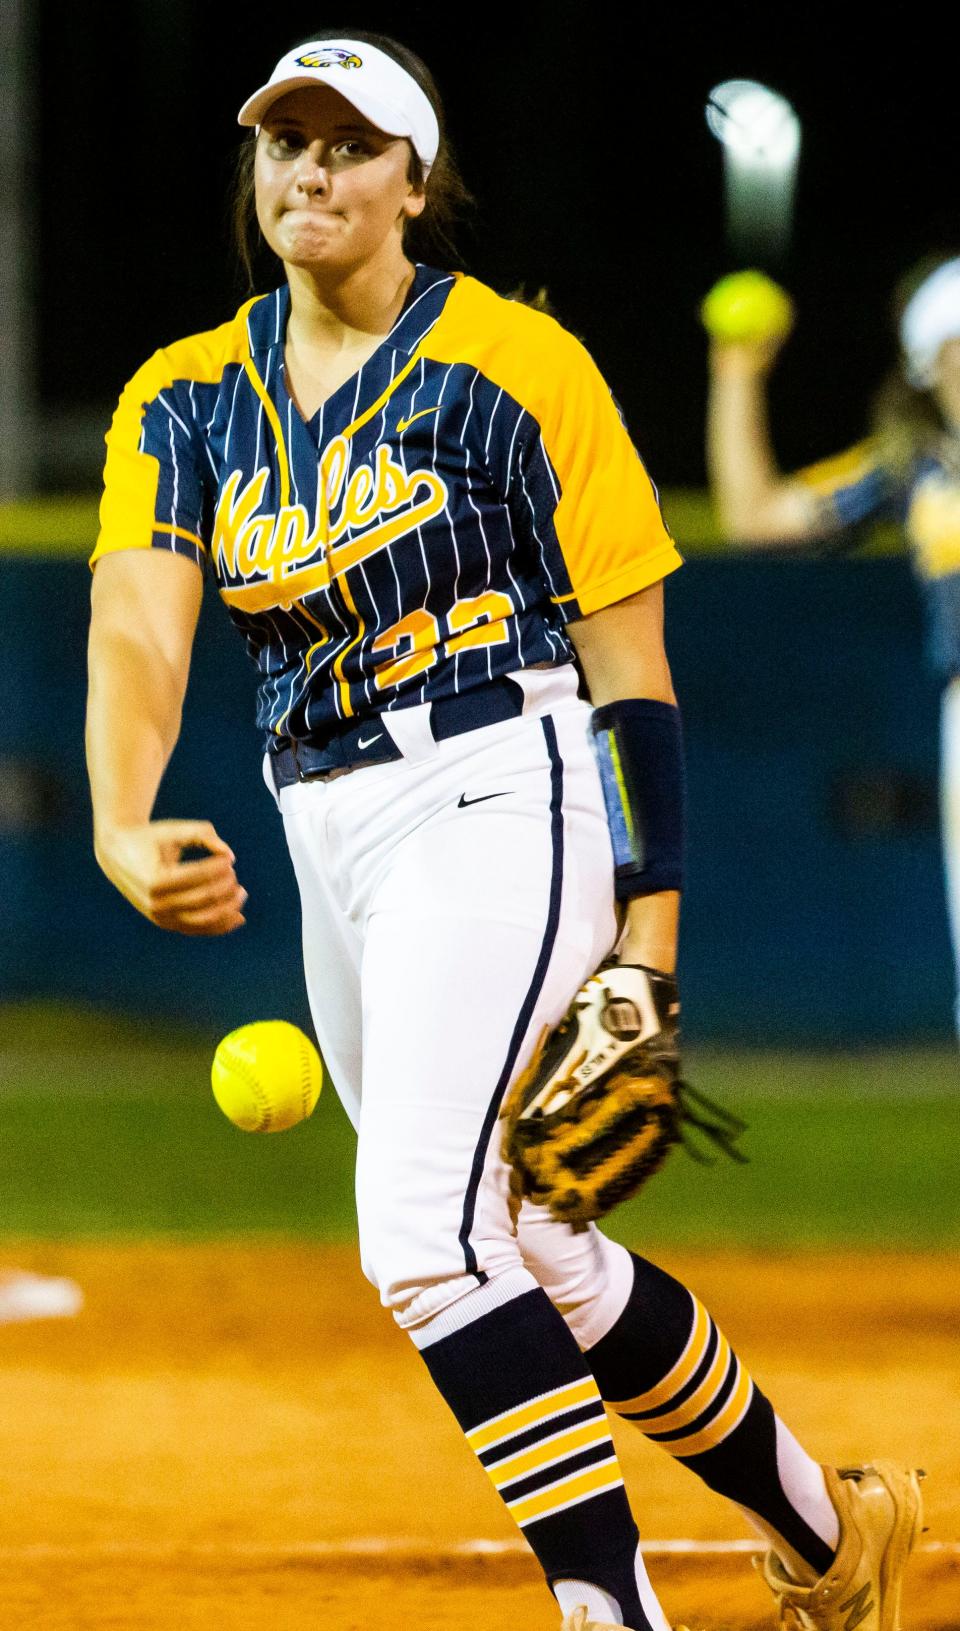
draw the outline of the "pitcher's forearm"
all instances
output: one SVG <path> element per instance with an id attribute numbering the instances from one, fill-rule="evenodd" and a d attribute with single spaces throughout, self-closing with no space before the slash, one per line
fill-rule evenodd
<path id="1" fill-rule="evenodd" d="M 241 927 L 246 894 L 236 878 L 234 854 L 209 821 L 193 819 L 151 820 L 156 794 L 178 737 L 188 669 L 187 656 L 171 658 L 159 643 L 94 620 L 90 646 L 90 681 L 86 741 L 90 783 L 94 814 L 94 851 L 101 870 L 131 905 L 158 927 L 190 935 L 221 935 Z M 203 859 L 186 858 L 197 848 L 207 851 Z"/>
<path id="2" fill-rule="evenodd" d="M 93 629 L 90 644 L 90 673 L 86 733 L 87 760 L 96 835 L 106 828 L 135 825 L 149 820 L 163 774 L 178 739 L 186 677 L 177 675 L 141 642 L 113 631 L 100 634 Z"/>
<path id="3" fill-rule="evenodd" d="M 87 724 L 87 755 L 96 834 L 109 827 L 135 826 L 149 820 L 160 783 L 177 740 L 202 592 L 202 579 L 193 562 L 161 550 L 130 549 L 106 556 L 96 566 L 92 583 Z"/>

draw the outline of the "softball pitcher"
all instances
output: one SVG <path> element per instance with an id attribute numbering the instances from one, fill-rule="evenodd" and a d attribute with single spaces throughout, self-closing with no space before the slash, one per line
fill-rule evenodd
<path id="1" fill-rule="evenodd" d="M 158 785 L 176 740 L 204 573 L 211 575 L 258 669 L 265 780 L 280 810 L 302 897 L 305 971 L 320 1046 L 358 1133 L 357 1205 L 364 1271 L 411 1340 L 542 1566 L 568 1630 L 669 1631 L 645 1571 L 604 1408 L 622 1413 L 744 1510 L 768 1541 L 767 1580 L 812 1626 L 894 1631 L 902 1568 L 920 1514 L 916 1477 L 885 1464 L 839 1472 L 816 1465 L 783 1424 L 693 1293 L 591 1227 L 578 1233 L 526 1203 L 515 1220 L 497 1112 L 535 1042 L 612 949 L 648 983 L 673 974 L 681 877 L 682 775 L 679 721 L 662 641 L 662 580 L 681 563 L 609 391 L 583 347 L 552 319 L 412 257 L 444 239 L 457 182 L 433 80 L 411 52 L 380 35 L 322 36 L 290 51 L 242 108 L 259 230 L 284 267 L 284 281 L 219 328 L 160 349 L 126 387 L 111 428 L 93 586 L 88 741 L 97 859 L 112 882 L 155 924 L 187 934 L 226 934 L 242 924 L 244 896 L 227 843 L 205 822 L 150 820 Z M 616 798 L 591 749 L 592 707 L 577 694 L 576 655 L 630 787 L 643 850 L 625 848 Z"/>

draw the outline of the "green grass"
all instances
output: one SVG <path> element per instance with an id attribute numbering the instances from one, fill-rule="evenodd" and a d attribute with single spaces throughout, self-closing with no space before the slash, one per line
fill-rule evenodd
<path id="1" fill-rule="evenodd" d="M 273 1234 L 332 1240 L 353 1238 L 354 1136 L 331 1091 L 325 1091 L 312 1121 L 281 1135 L 251 1136 L 235 1131 L 218 1112 L 208 1088 L 212 1041 L 74 1013 L 62 1014 L 39 1007 L 0 1011 L 0 1230 L 9 1237 L 103 1238 L 165 1236 L 187 1239 Z M 610 1232 L 629 1243 L 707 1247 L 820 1245 L 955 1246 L 960 1242 L 960 1187 L 956 1174 L 956 1058 L 945 1051 L 915 1050 L 836 1056 L 700 1051 L 687 1065 L 700 1086 L 745 1115 L 747 1167 L 721 1160 L 702 1169 L 678 1150 L 645 1194 L 616 1213 Z"/>

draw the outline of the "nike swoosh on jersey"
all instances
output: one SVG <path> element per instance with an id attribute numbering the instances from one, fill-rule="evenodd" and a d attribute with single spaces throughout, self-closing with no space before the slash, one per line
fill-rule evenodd
<path id="1" fill-rule="evenodd" d="M 505 791 L 487 795 L 483 795 L 475 798 L 469 799 L 462 793 L 458 802 L 458 808 L 466 808 L 477 803 L 487 801 L 487 800 L 507 795 L 510 790 L 503 790 Z"/>
<path id="2" fill-rule="evenodd" d="M 357 745 L 358 749 L 362 749 L 381 739 L 383 732 L 374 735 L 368 738 L 358 738 Z"/>
<path id="3" fill-rule="evenodd" d="M 396 429 L 398 434 L 402 434 L 405 430 L 417 420 L 422 417 L 440 412 L 440 404 L 433 407 L 419 411 L 408 418 L 399 418 Z"/>

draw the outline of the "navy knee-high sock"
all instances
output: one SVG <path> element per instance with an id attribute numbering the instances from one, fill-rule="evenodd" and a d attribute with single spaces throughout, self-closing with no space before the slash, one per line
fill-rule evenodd
<path id="1" fill-rule="evenodd" d="M 833 1548 L 794 1505 L 783 1485 L 778 1458 L 777 1420 L 770 1402 L 756 1386 L 702 1304 L 676 1280 L 650 1262 L 634 1256 L 634 1289 L 619 1322 L 585 1355 L 608 1407 L 636 1424 L 641 1431 L 691 1469 L 713 1489 L 751 1511 L 771 1527 L 818 1576 L 825 1573 L 833 1559 Z"/>
<path id="2" fill-rule="evenodd" d="M 528 1290 L 435 1341 L 417 1344 L 433 1379 L 542 1566 L 549 1584 L 569 1580 L 588 1582 L 612 1598 L 632 1631 L 649 1631 L 650 1625 L 638 1591 L 638 1533 L 629 1507 L 604 1408 L 594 1377 L 568 1329 L 542 1289 Z"/>

